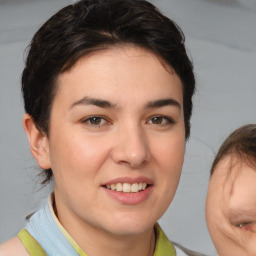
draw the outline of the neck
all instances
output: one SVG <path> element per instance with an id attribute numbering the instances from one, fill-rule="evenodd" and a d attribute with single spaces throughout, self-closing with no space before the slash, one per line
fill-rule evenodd
<path id="1" fill-rule="evenodd" d="M 82 232 L 89 234 L 79 238 L 78 242 L 82 250 L 88 254 L 86 255 L 101 256 L 103 255 L 108 256 L 131 256 L 129 255 L 138 256 L 153 256 L 154 252 L 155 244 L 155 238 L 154 229 L 152 228 L 141 234 L 137 235 L 133 235 L 119 236 L 107 234 L 101 231 L 94 232 Z"/>

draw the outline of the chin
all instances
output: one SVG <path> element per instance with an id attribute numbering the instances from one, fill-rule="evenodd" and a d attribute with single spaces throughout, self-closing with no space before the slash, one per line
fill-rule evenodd
<path id="1" fill-rule="evenodd" d="M 144 220 L 139 219 L 135 220 L 131 215 L 128 219 L 121 219 L 121 218 L 117 221 L 115 221 L 111 226 L 110 224 L 111 233 L 122 236 L 127 235 L 138 235 L 143 233 L 149 230 L 153 227 L 156 222 L 157 221 L 152 220 L 148 220 L 144 219 Z"/>

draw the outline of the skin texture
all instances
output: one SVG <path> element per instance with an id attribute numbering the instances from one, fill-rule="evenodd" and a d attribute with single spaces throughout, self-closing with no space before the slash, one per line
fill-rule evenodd
<path id="1" fill-rule="evenodd" d="M 0 256 L 17 256 L 15 255 L 24 256 L 29 256 L 29 254 L 23 245 L 18 237 L 17 236 L 4 243 L 6 244 L 0 245 Z"/>
<path id="2" fill-rule="evenodd" d="M 256 190 L 256 169 L 237 158 L 228 156 L 218 163 L 211 178 L 208 191 L 206 207 L 206 215 L 208 228 L 215 246 L 220 256 L 256 256 Z"/>
<path id="3" fill-rule="evenodd" d="M 144 49 L 133 46 L 122 46 L 96 52 L 81 58 L 71 70 L 61 75 L 58 80 L 58 88 L 51 111 L 49 134 L 48 137 L 38 131 L 29 115 L 24 115 L 24 126 L 30 142 L 31 151 L 40 166 L 45 169 L 52 168 L 55 182 L 54 189 L 57 211 L 57 215 L 61 223 L 87 254 L 96 256 L 101 255 L 153 255 L 155 241 L 153 227 L 155 223 L 167 209 L 174 196 L 179 180 L 184 157 L 185 145 L 185 136 L 183 112 L 183 99 L 182 84 L 176 73 L 156 55 Z M 146 180 L 150 187 L 142 198 L 137 195 L 142 192 L 122 198 L 122 193 L 117 193 L 118 200 L 114 198 L 104 186 L 120 179 L 124 182 Z"/>

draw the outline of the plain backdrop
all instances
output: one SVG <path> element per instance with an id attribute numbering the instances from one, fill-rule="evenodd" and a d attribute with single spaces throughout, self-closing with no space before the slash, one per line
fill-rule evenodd
<path id="1" fill-rule="evenodd" d="M 160 223 L 171 240 L 178 242 L 188 248 L 202 252 L 208 255 L 216 254 L 206 228 L 204 210 L 211 163 L 218 148 L 227 135 L 236 128 L 244 124 L 256 122 L 256 0 L 151 0 L 154 4 L 181 27 L 186 36 L 186 44 L 194 64 L 197 83 L 197 90 L 194 100 L 194 109 L 192 119 L 191 137 L 187 144 L 185 162 L 179 187 L 174 200 L 165 215 L 161 218 Z M 20 78 L 24 63 L 24 50 L 29 43 L 33 35 L 43 22 L 65 5 L 74 2 L 70 0 L 0 0 L 0 242 L 3 242 L 17 233 L 25 224 L 25 216 L 36 210 L 47 196 L 52 187 L 41 188 L 37 175 L 39 171 L 35 162 L 30 154 L 27 140 L 22 126 L 23 104 L 20 91 Z"/>

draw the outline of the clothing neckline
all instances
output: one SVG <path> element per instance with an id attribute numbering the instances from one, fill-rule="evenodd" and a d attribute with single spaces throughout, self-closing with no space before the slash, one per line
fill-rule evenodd
<path id="1" fill-rule="evenodd" d="M 88 256 L 80 247 L 77 243 L 63 226 L 58 219 L 55 213 L 54 208 L 54 197 L 53 192 L 48 198 L 47 203 L 29 219 L 28 223 L 25 229 L 21 231 L 24 234 L 25 238 L 29 240 L 29 245 L 33 246 L 38 248 L 38 251 L 45 251 L 47 255 L 62 255 L 68 253 L 71 255 Z M 174 245 L 170 242 L 157 222 L 154 227 L 155 235 L 155 248 L 153 256 L 176 256 L 176 251 Z"/>
<path id="2" fill-rule="evenodd" d="M 155 248 L 153 256 L 163 256 L 161 255 L 170 256 L 175 256 L 176 254 L 175 248 L 169 240 L 163 231 L 158 223 L 156 223 L 154 227 L 155 237 Z M 87 256 L 86 254 L 80 247 L 67 231 L 62 225 L 55 214 L 54 207 L 55 202 L 54 201 L 54 193 L 51 193 L 48 198 L 48 204 L 50 212 L 56 224 L 67 239 L 76 251 L 80 256 Z M 165 252 L 165 254 L 162 253 Z"/>

